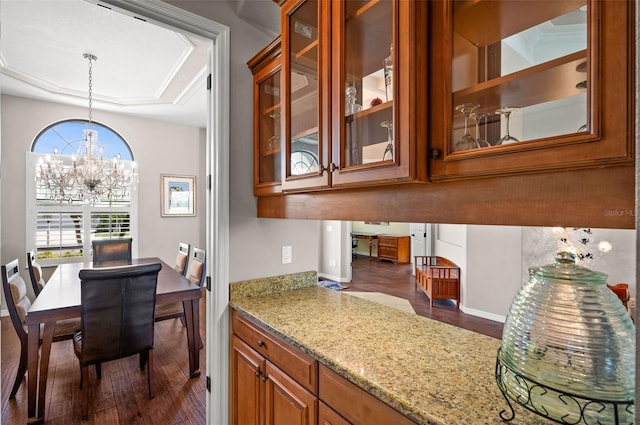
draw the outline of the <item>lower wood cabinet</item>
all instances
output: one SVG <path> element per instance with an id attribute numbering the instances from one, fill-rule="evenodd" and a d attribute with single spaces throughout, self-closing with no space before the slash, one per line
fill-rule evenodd
<path id="1" fill-rule="evenodd" d="M 231 391 L 232 409 L 231 416 L 233 425 L 315 425 L 317 418 L 317 362 L 278 339 L 273 335 L 250 322 L 233 311 L 232 316 Z"/>
<path id="2" fill-rule="evenodd" d="M 235 425 L 362 425 L 378 424 L 415 425 L 415 423 L 381 401 L 275 336 L 232 310 L 231 369 L 230 373 L 231 423 Z"/>
<path id="3" fill-rule="evenodd" d="M 378 260 L 387 260 L 395 262 L 399 264 L 404 264 L 409 263 L 410 257 L 410 236 L 378 235 Z"/>
<path id="4" fill-rule="evenodd" d="M 323 422 L 338 425 L 349 424 L 356 425 L 383 424 L 406 425 L 416 425 L 414 422 L 355 385 L 324 366 L 319 365 L 319 397 L 331 410 L 328 414 L 329 422 Z M 337 416 L 330 416 L 334 412 Z"/>
<path id="5" fill-rule="evenodd" d="M 318 410 L 318 425 L 353 425 L 320 400 Z"/>
<path id="6" fill-rule="evenodd" d="M 232 423 L 236 425 L 273 425 L 280 424 L 303 425 L 316 425 L 316 409 L 317 399 L 315 395 L 304 388 L 285 373 L 262 356 L 233 334 L 232 339 L 232 371 L 231 375 Z"/>

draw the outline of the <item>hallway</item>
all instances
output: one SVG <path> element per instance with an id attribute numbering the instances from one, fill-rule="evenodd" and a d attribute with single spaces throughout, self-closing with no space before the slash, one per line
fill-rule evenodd
<path id="1" fill-rule="evenodd" d="M 447 300 L 435 300 L 432 309 L 429 304 L 429 299 L 421 289 L 415 285 L 412 273 L 412 264 L 396 264 L 385 261 L 370 260 L 366 257 L 358 256 L 352 263 L 352 281 L 341 285 L 349 287 L 343 291 L 381 292 L 408 300 L 417 314 L 496 338 L 501 338 L 503 327 L 502 323 L 466 314 L 456 310 L 454 302 Z"/>

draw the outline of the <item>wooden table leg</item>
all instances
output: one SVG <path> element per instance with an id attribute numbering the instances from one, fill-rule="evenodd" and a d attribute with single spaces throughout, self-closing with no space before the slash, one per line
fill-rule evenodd
<path id="1" fill-rule="evenodd" d="M 27 354 L 28 362 L 28 424 L 37 424 L 44 423 L 45 410 L 46 406 L 46 389 L 48 373 L 48 367 L 53 336 L 55 326 L 55 322 L 51 323 L 45 323 L 42 338 L 42 344 L 40 354 L 40 360 L 38 363 L 38 354 L 40 330 L 40 324 L 35 324 L 29 325 L 28 336 L 28 352 Z"/>
<path id="2" fill-rule="evenodd" d="M 190 378 L 194 378 L 200 376 L 199 363 L 199 299 L 183 300 L 183 306 L 187 331 L 188 348 L 189 358 L 189 368 Z"/>
<path id="3" fill-rule="evenodd" d="M 372 255 L 373 239 L 372 237 L 371 237 L 368 238 L 369 246 L 369 261 L 373 260 L 372 259 Z"/>
<path id="4" fill-rule="evenodd" d="M 48 372 L 48 368 L 55 324 L 55 323 L 44 323 L 43 339 L 42 340 L 40 362 L 40 370 L 38 386 L 38 393 L 37 414 L 38 418 L 44 418 L 45 414 L 46 400 L 46 392 Z"/>
<path id="5" fill-rule="evenodd" d="M 38 356 L 40 325 L 37 323 L 28 325 L 28 347 L 27 351 L 28 401 L 28 418 L 30 419 L 35 418 L 36 414 L 37 389 L 38 383 L 37 379 L 38 375 Z"/>

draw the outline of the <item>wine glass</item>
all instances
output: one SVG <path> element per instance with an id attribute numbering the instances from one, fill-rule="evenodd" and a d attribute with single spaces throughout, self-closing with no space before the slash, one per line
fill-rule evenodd
<path id="1" fill-rule="evenodd" d="M 515 107 L 504 107 L 499 109 L 494 113 L 505 116 L 505 135 L 497 141 L 496 145 L 501 145 L 515 143 L 519 142 L 518 139 L 510 135 L 509 130 L 509 121 L 511 113 L 519 110 L 521 108 Z"/>
<path id="2" fill-rule="evenodd" d="M 479 126 L 481 121 L 490 115 L 489 113 L 476 111 L 470 114 L 470 117 L 474 119 L 475 123 L 475 128 L 476 142 L 480 148 L 486 147 L 490 147 L 491 145 L 487 140 L 482 139 Z"/>
<path id="3" fill-rule="evenodd" d="M 454 147 L 454 151 L 459 151 L 472 149 L 479 148 L 477 141 L 469 132 L 468 127 L 468 122 L 471 112 L 475 111 L 481 105 L 474 103 L 467 103 L 463 104 L 457 105 L 455 109 L 460 112 L 464 115 L 464 133 L 457 141 Z"/>
<path id="4" fill-rule="evenodd" d="M 393 99 L 393 45 L 391 45 L 389 54 L 383 61 L 383 69 L 385 85 L 385 89 L 386 101 L 389 101 Z"/>
<path id="5" fill-rule="evenodd" d="M 387 142 L 388 140 L 388 143 L 383 154 L 383 156 L 382 160 L 384 161 L 386 158 L 388 152 L 391 156 L 392 157 L 388 159 L 393 159 L 393 138 L 392 134 L 393 122 L 388 120 L 386 120 L 382 122 L 381 121 L 380 126 L 387 128 L 388 137 Z"/>
<path id="6" fill-rule="evenodd" d="M 268 116 L 274 120 L 274 134 L 268 139 L 267 144 L 267 149 L 269 152 L 273 151 L 278 147 L 280 140 L 280 113 L 274 112 Z"/>

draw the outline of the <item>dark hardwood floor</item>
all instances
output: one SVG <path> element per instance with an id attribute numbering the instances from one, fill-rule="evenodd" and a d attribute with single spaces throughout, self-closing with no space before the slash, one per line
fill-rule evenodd
<path id="1" fill-rule="evenodd" d="M 466 314 L 456 309 L 454 302 L 447 300 L 435 300 L 432 309 L 429 304 L 429 299 L 419 286 L 415 286 L 411 264 L 396 264 L 386 261 L 369 261 L 368 257 L 359 255 L 352 263 L 352 282 L 341 284 L 349 287 L 343 291 L 381 292 L 408 300 L 417 314 L 479 333 L 501 339 L 503 327 L 502 323 Z"/>
<path id="2" fill-rule="evenodd" d="M 201 377 L 188 379 L 188 356 L 186 346 L 186 329 L 177 318 L 156 323 L 155 332 L 154 367 L 154 399 L 148 400 L 146 371 L 140 371 L 137 356 L 106 363 L 102 365 L 102 379 L 97 381 L 91 367 L 89 383 L 91 389 L 89 401 L 89 421 L 81 421 L 80 404 L 81 393 L 79 388 L 80 370 L 70 341 L 55 342 L 52 346 L 47 389 L 46 424 L 111 425 L 148 424 L 205 425 L 206 407 L 205 349 L 200 349 L 200 363 Z M 2 424 L 25 424 L 27 417 L 27 381 L 23 380 L 15 399 L 8 400 L 18 364 L 20 352 L 19 341 L 8 317 L 2 317 L 1 322 L 1 352 Z M 205 299 L 202 298 L 200 308 L 200 327 L 203 340 L 205 339 Z"/>

